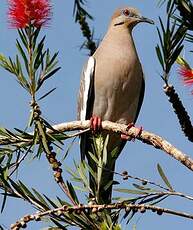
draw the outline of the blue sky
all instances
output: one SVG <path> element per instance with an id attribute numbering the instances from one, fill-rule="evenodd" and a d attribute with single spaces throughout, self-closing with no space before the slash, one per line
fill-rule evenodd
<path id="1" fill-rule="evenodd" d="M 53 7 L 53 18 L 50 26 L 43 30 L 42 34 L 47 34 L 46 43 L 52 52 L 59 51 L 59 64 L 62 68 L 45 86 L 42 93 L 56 86 L 57 90 L 40 104 L 45 118 L 52 124 L 59 123 L 76 119 L 76 101 L 79 84 L 80 73 L 83 65 L 87 57 L 87 50 L 80 50 L 83 39 L 78 25 L 74 23 L 72 16 L 73 4 L 74 1 L 70 0 L 63 1 L 59 0 L 52 1 Z M 137 124 L 147 130 L 163 137 L 180 149 L 191 156 L 192 145 L 186 139 L 181 132 L 176 118 L 166 97 L 163 92 L 163 83 L 159 75 L 161 71 L 155 52 L 155 47 L 158 41 L 156 27 L 148 24 L 140 24 L 134 30 L 134 37 L 139 56 L 144 70 L 146 81 L 146 89 L 144 101 Z M 176 191 L 183 192 L 190 195 L 193 193 L 192 180 L 192 173 L 179 163 L 162 152 L 151 147 L 141 143 L 136 140 L 135 142 L 127 143 L 126 147 L 118 160 L 116 170 L 120 172 L 127 170 L 130 174 L 149 179 L 158 183 L 162 183 L 156 169 L 157 163 L 160 163 L 165 170 Z M 17 83 L 15 78 L 5 71 L 0 68 L 0 101 L 1 105 L 0 122 L 0 126 L 12 129 L 15 127 L 24 129 L 28 120 L 30 108 L 29 105 L 30 98 L 26 93 Z M 158 16 L 160 15 L 164 17 L 163 8 L 157 8 L 157 1 L 148 1 L 136 0 L 124 1 L 120 0 L 102 1 L 103 0 L 94 1 L 88 0 L 87 9 L 94 17 L 94 21 L 90 22 L 95 31 L 95 38 L 102 38 L 107 28 L 112 13 L 118 7 L 127 5 L 137 7 L 143 16 L 152 18 L 158 26 Z M 28 158 L 18 174 L 18 178 L 31 187 L 37 188 L 41 192 L 55 199 L 56 195 L 63 196 L 53 180 L 52 172 L 45 158 L 43 157 L 39 160 L 32 161 Z M 148 229 L 155 229 L 159 230 L 166 229 L 192 229 L 193 222 L 182 218 L 166 215 L 158 216 L 150 211 L 145 214 L 134 218 L 131 223 L 126 229 L 132 229 L 132 225 L 137 224 L 137 230 Z M 14 56 L 16 51 L 15 42 L 17 35 L 16 31 L 8 28 L 6 15 L 7 9 L 7 4 L 6 0 L 1 0 L 0 17 L 0 52 L 6 55 Z M 0 223 L 8 227 L 12 223 L 27 213 L 33 213 L 34 211 L 29 205 L 22 202 L 9 199 L 4 213 L 0 215 Z M 170 76 L 170 82 L 174 84 L 191 116 L 193 115 L 192 104 L 192 97 L 189 90 L 185 88 L 176 73 L 176 65 Z M 173 197 L 162 203 L 160 206 L 193 213 L 193 208 L 190 201 L 186 201 L 178 198 Z M 73 158 L 77 159 L 79 155 L 78 144 L 78 140 L 73 147 L 67 159 L 64 163 L 70 165 Z M 28 229 L 40 229 L 39 225 L 33 224 L 29 224 Z M 131 188 L 129 181 L 122 186 L 124 187 Z M 191 60 L 187 49 L 185 53 L 187 58 Z"/>

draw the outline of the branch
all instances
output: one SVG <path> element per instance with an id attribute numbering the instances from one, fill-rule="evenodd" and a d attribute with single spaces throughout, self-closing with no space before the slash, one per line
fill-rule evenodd
<path id="1" fill-rule="evenodd" d="M 192 126 L 190 118 L 178 95 L 175 91 L 174 87 L 170 85 L 166 85 L 165 87 L 164 85 L 164 91 L 165 93 L 168 97 L 168 99 L 172 106 L 176 114 L 180 124 L 181 128 L 185 135 L 188 139 L 189 141 L 193 142 L 193 126 Z"/>
<path id="2" fill-rule="evenodd" d="M 74 8 L 73 13 L 75 17 L 75 22 L 78 22 L 80 26 L 81 31 L 84 38 L 87 38 L 81 47 L 82 48 L 84 47 L 88 49 L 90 52 L 89 56 L 93 56 L 92 55 L 95 51 L 97 47 L 97 45 L 94 41 L 93 37 L 93 33 L 92 33 L 88 23 L 87 20 L 88 19 L 94 20 L 93 19 L 93 17 L 83 8 L 84 4 L 84 1 L 76 0 L 74 2 Z"/>
<path id="3" fill-rule="evenodd" d="M 116 123 L 108 121 L 103 121 L 102 124 L 102 129 L 112 132 L 121 133 L 130 136 L 139 140 L 143 142 L 144 143 L 151 145 L 158 149 L 162 150 L 172 157 L 179 161 L 181 163 L 192 171 L 193 171 L 193 159 L 192 159 L 187 155 L 175 147 L 167 141 L 161 137 L 153 133 L 146 131 L 145 130 L 141 132 L 141 134 L 136 137 L 136 133 L 138 133 L 138 128 L 132 127 L 128 130 L 127 125 L 121 124 Z M 86 121 L 74 121 L 58 124 L 53 126 L 52 129 L 47 129 L 47 134 L 52 134 L 52 135 L 64 132 L 70 131 L 81 130 L 81 131 L 75 134 L 68 136 L 69 137 L 73 137 L 80 134 L 84 132 L 88 132 L 90 129 L 90 121 L 88 120 Z M 0 139 L 0 145 L 16 145 L 21 146 L 19 145 L 24 144 L 26 146 L 30 145 L 32 143 L 33 139 L 33 134 L 28 134 L 26 139 L 22 138 L 18 135 L 17 136 L 13 134 L 15 137 L 15 142 L 9 137 L 4 138 Z"/>
<path id="4" fill-rule="evenodd" d="M 23 196 L 22 192 L 21 194 L 19 190 L 15 190 L 14 188 L 9 187 L 5 187 L 4 183 L 1 180 L 0 183 L 0 189 L 4 190 L 5 192 L 5 189 L 8 194 L 9 195 L 14 197 L 19 198 L 30 203 L 30 204 L 35 205 L 33 206 L 40 210 L 43 210 L 43 207 L 35 200 L 31 197 L 29 196 Z"/>
<path id="5" fill-rule="evenodd" d="M 134 204 L 114 203 L 116 204 L 102 205 L 82 205 L 74 206 L 70 207 L 65 205 L 59 208 L 54 209 L 43 212 L 39 212 L 35 214 L 25 216 L 15 223 L 11 225 L 11 229 L 14 230 L 26 227 L 28 222 L 33 221 L 33 220 L 37 221 L 41 220 L 41 218 L 47 215 L 55 215 L 60 216 L 67 212 L 71 213 L 74 212 L 79 213 L 83 211 L 92 211 L 92 213 L 95 213 L 100 212 L 104 210 L 118 210 L 125 209 L 125 212 L 128 212 L 132 210 L 135 212 L 140 212 L 145 214 L 146 210 L 150 210 L 153 212 L 157 212 L 158 215 L 162 215 L 164 213 L 184 217 L 189 219 L 193 219 L 193 215 L 183 212 L 175 211 L 170 209 L 162 208 L 157 206 L 140 204 Z"/>
<path id="6" fill-rule="evenodd" d="M 137 134 L 138 129 L 134 127 L 133 127 L 128 130 L 127 129 L 127 125 L 121 124 L 116 123 L 108 121 L 103 121 L 102 124 L 102 129 L 114 132 L 125 134 L 130 136 L 134 138 L 137 137 L 136 138 L 144 143 L 151 145 L 158 149 L 162 150 L 172 157 L 179 161 L 180 162 L 185 166 L 191 170 L 193 171 L 193 161 L 190 157 L 179 150 L 167 141 L 161 137 L 155 134 L 146 131 L 142 131 L 140 135 L 136 137 L 136 132 Z M 79 130 L 84 130 L 89 128 L 90 126 L 90 121 L 88 120 L 86 121 L 73 121 L 71 122 L 58 124 L 53 126 L 54 129 L 60 132 Z M 48 130 L 48 133 L 52 134 L 54 130 Z"/>
<path id="7" fill-rule="evenodd" d="M 152 181 L 148 180 L 144 178 L 140 178 L 129 174 L 127 173 L 129 172 L 125 171 L 121 173 L 107 169 L 107 170 L 112 172 L 117 175 L 122 177 L 123 180 L 128 180 L 129 178 L 135 180 L 140 181 L 142 184 L 143 185 L 149 184 L 162 189 L 168 192 L 159 192 L 159 191 L 155 193 L 154 194 L 157 195 L 172 195 L 177 196 L 193 201 L 193 197 L 182 193 L 181 192 L 177 192 L 173 190 L 167 189 L 169 188 L 163 187 L 163 186 Z M 152 192 L 150 195 L 154 195 L 153 194 Z"/>

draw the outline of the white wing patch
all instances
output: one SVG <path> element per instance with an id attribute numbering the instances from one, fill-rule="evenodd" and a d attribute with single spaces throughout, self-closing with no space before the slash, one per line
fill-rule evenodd
<path id="1" fill-rule="evenodd" d="M 88 60 L 86 69 L 83 71 L 84 79 L 83 78 L 84 85 L 83 89 L 84 89 L 83 95 L 83 99 L 82 106 L 80 113 L 80 120 L 82 121 L 86 120 L 87 107 L 87 103 L 89 99 L 88 96 L 89 96 L 89 92 L 91 81 L 93 77 L 95 65 L 95 61 L 94 57 L 91 56 Z"/>

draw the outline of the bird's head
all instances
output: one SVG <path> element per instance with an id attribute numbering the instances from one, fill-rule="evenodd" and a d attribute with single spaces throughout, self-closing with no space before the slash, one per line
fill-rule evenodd
<path id="1" fill-rule="evenodd" d="M 145 22 L 147 23 L 154 24 L 153 20 L 146 18 L 142 16 L 141 15 L 137 9 L 129 7 L 125 7 L 123 8 L 117 9 L 114 13 L 112 17 L 112 21 L 110 22 L 114 25 L 112 26 L 119 26 L 126 27 L 131 29 L 137 24 L 141 22 Z"/>

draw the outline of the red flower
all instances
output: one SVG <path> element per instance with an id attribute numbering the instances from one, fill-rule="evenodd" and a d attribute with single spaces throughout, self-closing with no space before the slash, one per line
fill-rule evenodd
<path id="1" fill-rule="evenodd" d="M 20 28 L 24 28 L 31 24 L 35 26 L 36 27 L 40 27 L 46 25 L 50 19 L 51 13 L 51 5 L 49 0 L 8 0 L 9 2 L 9 7 L 8 16 L 11 27 L 14 28 L 18 29 Z"/>
<path id="2" fill-rule="evenodd" d="M 179 72 L 179 73 L 181 76 L 184 83 L 184 84 L 189 86 L 193 85 L 193 69 L 187 68 L 185 66 L 181 66 Z M 192 93 L 193 95 L 193 90 Z"/>
<path id="3" fill-rule="evenodd" d="M 179 71 L 180 76 L 181 75 L 183 80 L 186 85 L 190 85 L 193 84 L 193 70 L 191 69 L 189 69 L 183 66 L 182 65 Z"/>

